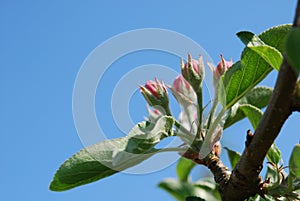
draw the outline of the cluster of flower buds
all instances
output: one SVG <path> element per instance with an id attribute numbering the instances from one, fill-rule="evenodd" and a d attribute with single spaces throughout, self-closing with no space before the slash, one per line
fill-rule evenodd
<path id="1" fill-rule="evenodd" d="M 150 80 L 146 82 L 145 86 L 140 86 L 140 90 L 142 94 L 146 100 L 148 104 L 152 107 L 154 107 L 162 113 L 165 114 L 170 115 L 169 106 L 169 102 L 168 93 L 165 86 L 163 82 L 159 82 L 156 78 L 155 81 Z"/>
<path id="2" fill-rule="evenodd" d="M 199 115 L 197 112 L 197 107 L 195 104 L 198 95 L 202 93 L 201 89 L 203 80 L 205 74 L 203 61 L 201 55 L 198 60 L 193 59 L 189 53 L 188 55 L 188 60 L 185 64 L 181 58 L 181 74 L 177 76 L 172 85 L 172 87 L 168 86 L 177 100 L 180 105 L 183 106 L 183 110 L 180 116 L 182 125 L 192 133 L 196 134 L 199 130 L 198 127 L 201 123 L 197 126 L 195 123 Z M 149 105 L 155 109 L 153 111 L 148 107 L 149 117 L 149 121 L 155 122 L 162 115 L 171 115 L 169 107 L 169 99 L 167 90 L 163 82 L 159 82 L 156 78 L 155 81 L 150 80 L 146 82 L 145 86 L 140 86 L 140 90 Z M 222 128 L 219 126 L 214 132 L 212 137 L 204 150 L 203 157 L 207 154 L 206 152 L 212 151 L 212 153 L 219 157 L 221 150 L 221 146 L 219 141 L 221 137 L 222 132 Z M 226 61 L 221 54 L 221 60 L 218 64 L 216 68 L 212 65 L 209 64 L 214 75 L 214 84 L 220 81 L 220 77 L 233 65 L 232 61 Z M 193 125 L 197 127 L 193 128 Z"/>
<path id="3" fill-rule="evenodd" d="M 181 71 L 183 76 L 190 84 L 196 92 L 202 87 L 202 82 L 204 78 L 204 66 L 203 61 L 201 56 L 200 55 L 199 60 L 192 59 L 191 55 L 189 53 L 188 55 L 188 60 L 185 64 L 182 59 L 181 62 Z"/>

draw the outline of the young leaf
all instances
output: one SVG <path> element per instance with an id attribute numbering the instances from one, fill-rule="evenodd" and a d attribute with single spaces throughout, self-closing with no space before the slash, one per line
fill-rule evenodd
<path id="1" fill-rule="evenodd" d="M 193 168 L 194 166 L 195 168 L 195 163 L 192 161 L 185 158 L 181 157 L 178 162 L 176 169 L 177 175 L 179 180 L 182 181 L 187 181 L 188 179 L 188 177 L 190 173 Z"/>
<path id="2" fill-rule="evenodd" d="M 226 149 L 231 165 L 232 169 L 234 169 L 239 160 L 241 156 L 240 153 L 237 152 L 230 149 L 226 147 L 224 148 Z"/>
<path id="3" fill-rule="evenodd" d="M 228 128 L 230 126 L 246 117 L 246 116 L 240 107 L 243 104 L 249 104 L 254 106 L 260 109 L 266 107 L 273 92 L 273 89 L 263 86 L 257 86 L 252 89 L 242 98 L 229 109 L 229 113 L 224 125 L 224 129 Z"/>
<path id="4" fill-rule="evenodd" d="M 265 59 L 256 52 L 247 46 L 243 51 L 240 61 L 234 64 L 225 74 L 223 78 L 226 96 L 226 108 L 230 108 L 234 104 L 252 88 L 262 80 L 272 69 L 269 63 Z M 284 41 L 285 37 L 290 29 L 290 25 L 280 25 L 272 28 L 264 32 L 258 36 L 265 44 L 272 47 L 276 49 L 282 54 L 284 50 Z"/>
<path id="5" fill-rule="evenodd" d="M 294 148 L 290 157 L 289 162 L 289 166 L 290 174 L 299 179 L 300 177 L 300 144 L 296 144 Z"/>
<path id="6" fill-rule="evenodd" d="M 281 153 L 278 147 L 274 144 L 270 147 L 270 148 L 267 154 L 267 158 L 269 162 L 271 162 L 277 165 L 280 161 L 281 157 Z"/>
<path id="7" fill-rule="evenodd" d="M 240 105 L 240 108 L 250 121 L 255 131 L 257 127 L 259 122 L 261 119 L 263 114 L 261 110 L 260 109 L 255 107 L 255 106 L 248 104 L 242 104 L 244 105 Z"/>
<path id="8" fill-rule="evenodd" d="M 287 37 L 286 44 L 286 55 L 289 62 L 294 68 L 297 72 L 300 72 L 300 59 L 299 55 L 300 49 L 300 28 L 292 28 L 289 33 Z"/>
<path id="9" fill-rule="evenodd" d="M 172 135 L 171 129 L 172 129 L 174 122 L 174 118 L 167 116 L 163 116 L 157 121 L 155 125 L 151 124 L 148 122 L 143 122 L 135 126 L 126 137 L 103 141 L 94 145 L 85 148 L 74 155 L 62 164 L 56 173 L 50 185 L 50 190 L 55 191 L 63 191 L 107 177 L 125 169 L 136 165 L 150 157 L 158 151 L 154 147 L 160 140 L 168 136 Z"/>

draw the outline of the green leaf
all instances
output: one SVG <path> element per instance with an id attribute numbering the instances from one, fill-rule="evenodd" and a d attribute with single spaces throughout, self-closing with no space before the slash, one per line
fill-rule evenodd
<path id="1" fill-rule="evenodd" d="M 93 182 L 112 175 L 127 168 L 134 166 L 140 163 L 159 151 L 153 148 L 160 140 L 172 134 L 171 130 L 175 121 L 172 117 L 164 116 L 159 119 L 155 125 L 145 122 L 140 123 L 135 126 L 126 137 L 103 141 L 94 145 L 85 148 L 74 155 L 62 164 L 56 173 L 50 185 L 50 190 L 55 191 L 63 191 L 82 185 Z"/>
<path id="2" fill-rule="evenodd" d="M 236 34 L 243 43 L 247 46 L 258 46 L 265 45 L 265 44 L 259 37 L 252 33 L 248 31 L 241 31 Z"/>
<path id="3" fill-rule="evenodd" d="M 226 97 L 226 108 L 229 108 L 235 103 L 257 84 L 266 77 L 269 72 L 273 69 L 269 63 L 277 60 L 271 59 L 267 60 L 263 57 L 259 55 L 256 51 L 250 49 L 257 46 L 251 46 L 251 48 L 247 47 L 243 50 L 241 57 L 241 61 L 237 62 L 227 71 L 223 77 L 224 84 Z M 278 50 L 282 54 L 284 50 L 285 37 L 290 29 L 290 25 L 280 25 L 272 28 L 264 32 L 258 36 L 260 40 L 264 42 L 264 44 L 274 48 Z M 263 47 L 258 50 L 264 52 Z M 254 43 L 254 45 L 258 42 Z M 268 50 L 271 48 L 267 48 Z"/>
<path id="4" fill-rule="evenodd" d="M 294 68 L 297 72 L 300 72 L 300 54 L 299 56 L 300 50 L 300 28 L 293 27 L 290 31 L 287 37 L 286 44 L 286 54 L 288 61 Z"/>
<path id="5" fill-rule="evenodd" d="M 167 179 L 159 183 L 158 187 L 162 188 L 163 189 L 169 193 L 175 198 L 179 201 L 185 201 L 185 198 L 189 196 L 198 196 L 197 189 L 192 183 L 185 182 L 181 182 L 174 179 Z"/>
<path id="6" fill-rule="evenodd" d="M 273 144 L 268 151 L 267 156 L 268 161 L 273 163 L 277 165 L 280 161 L 281 157 L 281 153 L 278 147 L 274 144 Z"/>
<path id="7" fill-rule="evenodd" d="M 227 119 L 226 120 L 224 125 L 224 129 L 228 128 L 230 126 L 246 117 L 246 116 L 242 110 L 241 110 L 240 106 L 244 104 L 249 104 L 254 106 L 260 109 L 266 107 L 273 92 L 273 89 L 263 86 L 257 86 L 252 89 L 242 98 L 235 104 L 230 108 Z"/>
<path id="8" fill-rule="evenodd" d="M 240 105 L 240 108 L 250 121 L 250 122 L 252 125 L 254 129 L 255 131 L 261 119 L 263 114 L 261 110 L 260 109 L 255 107 L 255 106 L 248 104 L 242 104 L 244 105 Z"/>
<path id="9" fill-rule="evenodd" d="M 207 180 L 206 181 L 201 183 L 195 184 L 188 182 L 183 182 L 173 179 L 167 179 L 163 181 L 157 186 L 167 191 L 169 193 L 175 198 L 179 201 L 185 201 L 187 197 L 192 197 L 190 196 L 198 197 L 205 200 L 210 201 L 217 201 L 221 200 L 220 196 L 215 183 L 212 183 Z"/>
<path id="10" fill-rule="evenodd" d="M 249 46 L 249 48 L 255 52 L 260 56 L 272 67 L 278 71 L 280 68 L 281 64 L 283 60 L 283 56 L 282 55 L 278 50 L 273 47 L 267 45 L 263 45 L 261 46 Z"/>
<path id="11" fill-rule="evenodd" d="M 294 148 L 290 157 L 289 162 L 289 166 L 290 174 L 299 179 L 300 177 L 300 144 L 296 144 Z"/>
<path id="12" fill-rule="evenodd" d="M 188 179 L 188 177 L 190 173 L 193 168 L 194 166 L 195 168 L 195 163 L 192 161 L 182 157 L 179 160 L 179 161 L 176 168 L 177 175 L 179 180 L 182 181 L 187 181 Z"/>
<path id="13" fill-rule="evenodd" d="M 261 57 L 272 67 L 277 70 L 279 70 L 281 64 L 283 59 L 282 54 L 276 49 L 275 48 L 265 44 L 259 37 L 250 32 L 244 31 L 237 33 L 237 35 L 242 41 L 246 46 L 255 52 Z"/>
<path id="14" fill-rule="evenodd" d="M 232 169 L 234 169 L 239 160 L 241 156 L 241 154 L 226 147 L 224 148 L 226 149 L 231 165 Z"/>
<path id="15" fill-rule="evenodd" d="M 221 197 L 218 186 L 214 180 L 214 178 L 212 177 L 205 177 L 200 179 L 194 184 L 195 186 L 203 189 L 207 191 L 205 192 L 209 192 L 209 194 L 213 195 L 213 196 L 216 200 L 220 200 L 221 201 Z M 200 197 L 208 201 L 208 200 L 213 199 L 207 196 L 206 197 L 202 195 L 198 197 Z"/>

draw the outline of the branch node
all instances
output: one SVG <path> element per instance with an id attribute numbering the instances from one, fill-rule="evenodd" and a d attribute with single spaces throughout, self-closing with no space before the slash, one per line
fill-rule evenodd
<path id="1" fill-rule="evenodd" d="M 246 139 L 245 144 L 247 148 L 250 144 L 254 136 L 255 135 L 251 132 L 250 128 L 248 131 L 247 129 L 247 131 Z"/>

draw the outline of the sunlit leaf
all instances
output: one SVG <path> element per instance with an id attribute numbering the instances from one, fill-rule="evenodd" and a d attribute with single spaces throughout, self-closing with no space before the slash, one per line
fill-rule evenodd
<path id="1" fill-rule="evenodd" d="M 276 49 L 275 48 L 265 44 L 259 37 L 254 34 L 250 32 L 244 31 L 237 33 L 237 35 L 242 41 L 246 46 L 255 52 L 261 57 L 272 67 L 277 70 L 279 70 L 283 58 L 281 53 Z"/>
<path id="2" fill-rule="evenodd" d="M 264 79 L 269 72 L 273 69 L 269 63 L 273 63 L 273 60 L 277 62 L 274 63 L 278 63 L 277 59 L 272 59 L 270 60 L 266 59 L 266 56 L 262 56 L 255 51 L 250 49 L 257 46 L 254 45 L 260 45 L 260 43 L 256 41 L 254 44 L 253 42 L 251 47 L 252 48 L 246 47 L 243 51 L 241 57 L 241 61 L 235 63 L 225 74 L 223 78 L 226 96 L 226 108 L 229 108 L 235 103 L 251 89 L 263 79 Z M 285 37 L 290 29 L 291 25 L 280 25 L 272 28 L 257 36 L 264 44 L 276 49 L 282 54 L 284 50 Z M 265 52 L 260 49 L 259 51 Z"/>
<path id="3" fill-rule="evenodd" d="M 263 46 L 248 46 L 248 47 L 259 55 L 272 67 L 277 70 L 279 70 L 282 62 L 283 58 L 282 54 L 276 49 L 270 46 L 266 45 L 261 45 Z"/>
<path id="4" fill-rule="evenodd" d="M 82 185 L 96 181 L 114 174 L 125 169 L 136 165 L 140 163 L 155 154 L 157 150 L 153 148 L 160 140 L 172 134 L 171 130 L 175 120 L 171 117 L 162 116 L 155 125 L 151 124 L 148 122 L 143 122 L 135 126 L 126 137 L 103 141 L 94 145 L 85 148 L 74 155 L 62 164 L 56 173 L 50 185 L 50 189 L 53 191 L 63 191 Z"/>
<path id="5" fill-rule="evenodd" d="M 176 169 L 177 175 L 179 180 L 182 181 L 187 181 L 190 173 L 193 168 L 194 166 L 195 168 L 195 163 L 192 161 L 185 158 L 181 157 L 178 162 Z"/>
<path id="6" fill-rule="evenodd" d="M 278 164 L 280 161 L 281 157 L 281 153 L 278 147 L 274 144 L 270 147 L 270 148 L 267 154 L 267 158 L 269 162 L 271 162 L 275 164 Z"/>

